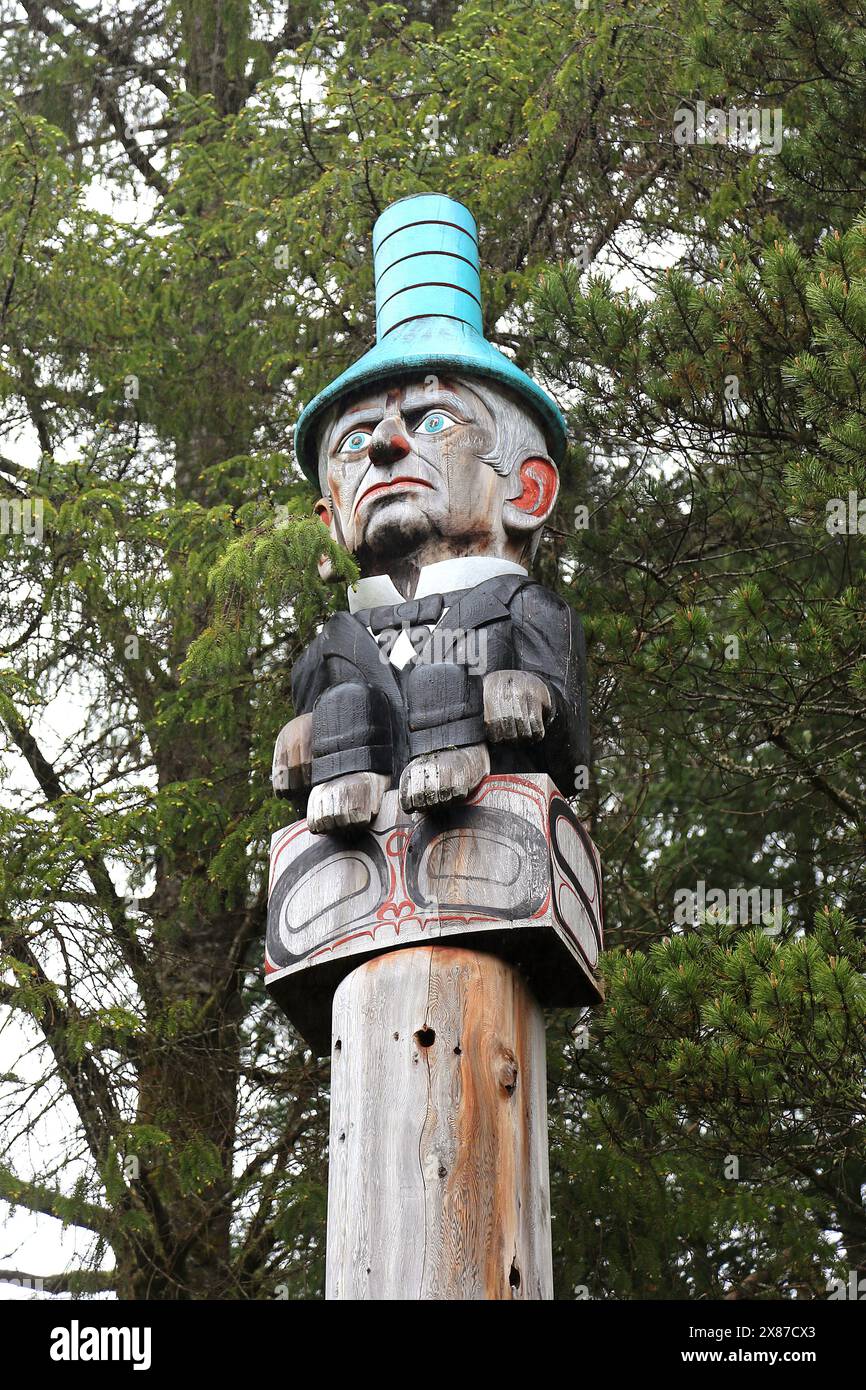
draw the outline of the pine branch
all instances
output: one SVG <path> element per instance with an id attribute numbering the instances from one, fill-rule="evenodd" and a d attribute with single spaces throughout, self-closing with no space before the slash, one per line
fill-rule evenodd
<path id="1" fill-rule="evenodd" d="M 262 932 L 265 922 L 268 894 L 268 885 L 266 877 L 260 886 L 254 901 L 244 913 L 239 927 L 230 945 L 226 962 L 221 972 L 222 978 L 203 1006 L 200 1016 L 204 1017 L 213 1009 L 221 1010 L 227 999 L 238 986 L 238 980 L 249 945 Z"/>
<path id="2" fill-rule="evenodd" d="M 141 20 L 148 7 L 140 7 L 128 15 L 124 35 L 111 35 L 99 21 L 83 14 L 74 5 L 57 3 L 53 7 L 80 33 L 91 39 L 102 56 L 109 62 L 133 71 L 168 98 L 173 98 L 174 91 L 159 69 L 136 58 L 133 49 L 132 39 L 139 34 Z"/>
<path id="3" fill-rule="evenodd" d="M 70 1052 L 69 1039 L 70 1013 L 57 998 L 58 992 L 25 940 L 13 932 L 3 938 L 3 948 L 29 971 L 49 1002 L 45 1012 L 36 1020 L 54 1057 L 59 1074 L 80 1118 L 87 1143 L 98 1170 L 103 1173 L 110 1169 L 114 1179 L 123 1189 L 115 1211 L 105 1211 L 105 1231 L 115 1246 L 128 1240 L 136 1247 L 139 1258 L 150 1261 L 154 1255 L 150 1239 L 135 1233 L 128 1237 L 118 1235 L 116 1214 L 137 1208 L 145 1211 L 152 1220 L 157 1240 L 165 1243 L 169 1233 L 169 1221 L 158 1194 L 144 1174 L 135 1188 L 124 1184 L 111 1146 L 124 1129 L 121 1116 L 113 1100 L 108 1082 L 92 1055 L 76 1056 Z M 2 1181 L 4 1170 L 0 1167 L 0 1196 L 30 1205 L 15 1193 L 3 1191 Z M 38 1201 L 40 1191 L 39 1184 L 15 1184 L 15 1189 L 29 1190 Z M 69 1221 L 78 1220 L 70 1210 Z M 58 1215 L 53 1209 L 47 1214 Z"/>
<path id="4" fill-rule="evenodd" d="M 23 227 L 22 227 L 0 311 L 0 329 L 5 333 L 7 318 L 13 299 L 18 268 L 24 256 L 28 232 L 34 215 L 40 183 L 40 178 L 38 172 L 34 172 L 28 205 Z M 31 143 L 29 132 L 25 126 L 28 142 Z"/>
<path id="5" fill-rule="evenodd" d="M 70 1197 L 57 1190 L 34 1181 L 28 1181 L 18 1178 L 6 1165 L 0 1165 L 0 1199 L 15 1207 L 22 1207 L 32 1212 L 53 1217 L 68 1225 L 81 1226 L 102 1236 L 108 1236 L 112 1229 L 112 1215 L 110 1211 L 79 1199 Z"/>
<path id="6" fill-rule="evenodd" d="M 856 825 L 860 825 L 861 817 L 859 808 L 855 800 L 833 786 L 819 773 L 810 766 L 806 758 L 802 756 L 789 740 L 786 734 L 779 729 L 770 728 L 768 732 L 768 740 L 780 748 L 797 767 L 801 773 L 816 789 L 820 791 L 842 812 L 846 819 Z"/>
<path id="7" fill-rule="evenodd" d="M 131 164 L 141 175 L 147 185 L 155 190 L 160 196 L 165 197 L 169 187 L 165 179 L 146 157 L 134 137 L 127 134 L 128 123 L 117 101 L 116 90 L 104 76 L 94 72 L 93 79 L 94 92 Z M 50 19 L 41 0 L 23 0 L 25 10 L 34 28 L 56 42 L 68 56 L 73 50 L 72 38 L 61 26 Z M 103 36 L 100 56 L 107 57 L 113 54 L 123 54 L 124 50 L 113 48 L 109 38 L 98 24 L 93 24 L 75 11 L 73 6 L 59 6 L 55 7 L 74 23 L 80 32 L 85 32 L 93 39 Z M 169 89 L 165 95 L 173 95 Z"/>
<path id="8" fill-rule="evenodd" d="M 22 966 L 42 992 L 46 1007 L 40 1016 L 34 1018 L 54 1056 L 58 1069 L 80 1118 L 88 1145 L 96 1163 L 101 1166 L 109 1157 L 111 1141 L 121 1130 L 121 1119 L 111 1095 L 107 1080 L 93 1057 L 87 1054 L 79 1058 L 70 1051 L 69 1034 L 71 1016 L 57 986 L 49 978 L 27 941 L 12 923 L 0 923 L 0 937 L 4 950 Z"/>
<path id="9" fill-rule="evenodd" d="M 299 1084 L 297 1097 L 282 1133 L 270 1150 L 256 1155 L 241 1178 L 242 1185 L 271 1158 L 275 1159 L 273 1169 L 263 1177 L 259 1204 L 250 1222 L 241 1248 L 238 1275 L 240 1282 L 244 1284 L 253 1277 L 275 1245 L 277 1240 L 271 1220 L 276 1199 L 284 1176 L 285 1166 L 295 1146 L 309 1125 L 310 1120 L 304 1113 L 320 1081 L 321 1063 L 314 1063 L 311 1071 L 307 1072 Z"/>
<path id="10" fill-rule="evenodd" d="M 772 1272 L 768 1269 L 754 1271 L 745 1277 L 740 1284 L 736 1285 L 724 1295 L 724 1301 L 733 1301 L 753 1298 L 759 1296 L 762 1290 L 778 1289 L 778 1280 L 771 1277 Z M 792 1252 L 787 1249 L 781 1252 L 781 1259 L 787 1264 L 791 1259 Z"/>
<path id="11" fill-rule="evenodd" d="M 0 1283 L 10 1283 L 23 1287 L 50 1294 L 67 1294 L 76 1295 L 114 1291 L 117 1282 L 115 1271 L 71 1270 L 52 1275 L 36 1275 L 15 1269 L 0 1269 Z"/>
<path id="12" fill-rule="evenodd" d="M 150 997 L 150 974 L 147 955 L 137 939 L 126 913 L 124 901 L 116 890 L 103 860 L 93 852 L 81 852 L 80 862 L 92 881 L 124 959 L 145 996 Z M 13 741 L 26 760 L 39 786 L 51 806 L 58 808 L 68 794 L 61 782 L 54 766 L 45 756 L 8 698 L 3 701 L 0 713 Z"/>

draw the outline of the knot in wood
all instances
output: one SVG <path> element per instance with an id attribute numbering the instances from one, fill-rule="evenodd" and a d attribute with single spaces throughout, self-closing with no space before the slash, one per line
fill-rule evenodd
<path id="1" fill-rule="evenodd" d="M 497 1072 L 499 1084 L 509 1096 L 513 1095 L 516 1088 L 519 1070 L 517 1061 L 512 1051 L 507 1048 L 502 1048 L 498 1063 Z"/>

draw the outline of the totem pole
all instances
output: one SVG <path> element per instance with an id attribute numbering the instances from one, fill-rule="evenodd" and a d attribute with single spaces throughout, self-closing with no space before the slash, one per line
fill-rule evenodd
<path id="1" fill-rule="evenodd" d="M 581 1006 L 600 999 L 601 899 L 599 855 L 567 801 L 587 753 L 585 656 L 582 629 L 570 606 L 531 579 L 527 571 L 557 497 L 566 426 L 553 400 L 483 336 L 476 222 L 466 208 L 447 196 L 419 195 L 391 204 L 374 225 L 377 344 L 306 406 L 296 427 L 296 456 L 321 495 L 315 509 L 335 541 L 356 556 L 362 578 L 348 591 L 348 610 L 328 620 L 293 670 L 294 718 L 281 730 L 274 756 L 274 791 L 306 803 L 306 817 L 273 835 L 266 963 L 268 988 L 311 1048 L 332 1055 L 327 1297 L 337 1299 L 552 1298 L 544 1021 L 540 1006 Z"/>

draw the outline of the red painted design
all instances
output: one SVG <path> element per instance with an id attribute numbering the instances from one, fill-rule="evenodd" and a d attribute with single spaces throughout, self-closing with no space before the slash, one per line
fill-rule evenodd
<path id="1" fill-rule="evenodd" d="M 385 902 L 377 909 L 376 916 L 381 922 L 387 917 L 392 916 L 397 921 L 417 911 L 415 903 L 408 899 L 404 899 L 397 903 L 391 900 Z"/>
<path id="2" fill-rule="evenodd" d="M 558 475 L 554 466 L 546 458 L 532 457 L 523 461 L 519 470 L 522 486 L 522 493 L 511 503 L 517 508 L 532 515 L 544 515 L 551 509 L 557 493 L 558 485 Z"/>
<path id="3" fill-rule="evenodd" d="M 362 920 L 345 924 L 338 938 L 322 944 L 286 972 L 265 951 L 265 970 L 270 986 L 285 973 L 294 973 L 302 963 L 305 968 L 336 956 L 373 951 L 433 938 L 452 939 L 462 930 L 494 931 L 510 924 L 483 911 L 449 909 L 444 905 L 431 911 L 412 900 L 407 889 L 407 858 L 416 826 L 414 821 L 373 834 L 388 867 L 383 901 Z M 553 915 L 567 956 L 594 965 L 592 953 L 601 935 L 601 904 L 595 882 L 590 889 L 594 911 L 590 914 L 571 884 L 563 882 L 556 862 L 550 824 L 550 803 L 560 793 L 546 781 L 540 786 L 537 777 L 505 774 L 486 777 L 467 804 L 473 806 L 496 805 L 503 793 L 520 816 L 521 808 L 513 806 L 515 799 L 526 801 L 522 816 L 544 835 L 551 878 L 542 903 L 529 920 L 542 923 Z M 293 859 L 311 842 L 306 821 L 300 821 L 277 833 L 271 856 L 270 886 L 277 882 L 287 856 Z M 565 907 L 586 939 L 589 954 L 565 920 Z M 599 854 L 586 844 L 597 865 Z M 354 854 L 364 856 L 361 845 Z"/>

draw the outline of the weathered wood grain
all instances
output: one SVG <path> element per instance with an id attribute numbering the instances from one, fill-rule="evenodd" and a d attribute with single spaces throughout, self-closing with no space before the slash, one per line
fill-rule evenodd
<path id="1" fill-rule="evenodd" d="M 327 1291 L 329 1299 L 552 1299 L 544 1023 L 541 1010 L 514 968 L 486 953 L 445 945 L 411 947 L 367 961 L 343 980 L 334 999 Z"/>

